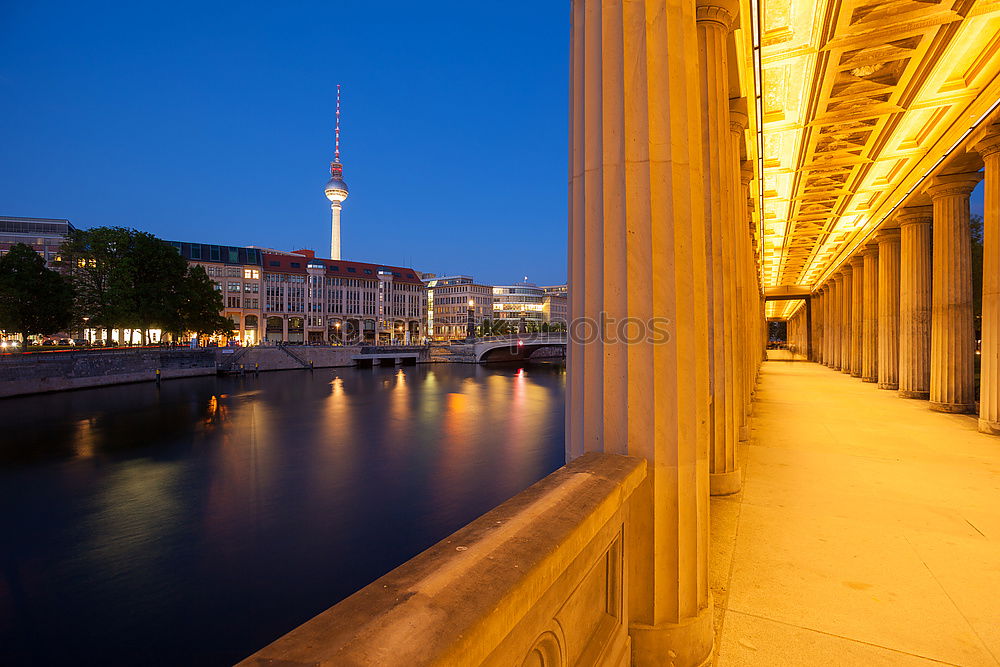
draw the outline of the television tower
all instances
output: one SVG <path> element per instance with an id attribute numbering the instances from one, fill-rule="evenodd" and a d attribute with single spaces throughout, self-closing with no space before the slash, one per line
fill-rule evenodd
<path id="1" fill-rule="evenodd" d="M 325 185 L 325 195 L 331 203 L 332 219 L 330 259 L 341 260 L 340 218 L 341 214 L 341 204 L 348 196 L 348 188 L 343 179 L 343 166 L 340 159 L 340 83 L 337 88 L 335 139 L 335 158 L 330 167 L 331 178 Z"/>

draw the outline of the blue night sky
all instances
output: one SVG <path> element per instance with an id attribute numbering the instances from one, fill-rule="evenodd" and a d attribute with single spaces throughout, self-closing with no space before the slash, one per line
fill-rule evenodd
<path id="1" fill-rule="evenodd" d="M 466 273 L 496 284 L 527 278 L 542 285 L 566 281 L 566 206 L 568 2 L 526 0 L 486 3 L 453 0 L 427 3 L 356 1 L 346 2 L 142 3 L 0 2 L 0 137 L 4 150 L 0 173 L 0 214 L 69 219 L 78 226 L 116 225 L 140 228 L 167 239 L 291 249 L 312 248 L 325 257 L 329 244 L 329 205 L 322 192 L 333 151 L 335 84 L 343 84 L 343 162 L 351 193 L 342 213 L 344 258 L 408 266 L 441 274 Z M 982 212 L 982 186 L 973 194 L 972 212 Z"/>
<path id="2" fill-rule="evenodd" d="M 325 257 L 329 244 L 329 204 L 322 193 L 333 152 L 335 84 L 343 84 L 342 157 L 351 194 L 343 209 L 343 258 L 409 266 L 439 273 L 467 273 L 496 284 L 527 278 L 542 285 L 566 280 L 566 160 L 569 3 L 522 0 L 501 2 L 328 2 L 156 3 L 0 2 L 0 133 L 4 156 L 0 170 L 0 215 L 68 218 L 78 226 L 118 225 L 138 228 L 168 239 L 292 249 L 312 248 Z"/>

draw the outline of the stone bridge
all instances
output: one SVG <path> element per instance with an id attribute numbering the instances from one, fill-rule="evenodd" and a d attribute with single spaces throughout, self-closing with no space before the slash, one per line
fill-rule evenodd
<path id="1" fill-rule="evenodd" d="M 567 338 L 565 333 L 554 333 L 518 334 L 474 339 L 468 342 L 457 342 L 450 345 L 451 352 L 456 361 L 461 360 L 470 363 L 476 363 L 523 360 L 527 359 L 540 349 L 548 347 L 560 347 L 565 352 Z"/>

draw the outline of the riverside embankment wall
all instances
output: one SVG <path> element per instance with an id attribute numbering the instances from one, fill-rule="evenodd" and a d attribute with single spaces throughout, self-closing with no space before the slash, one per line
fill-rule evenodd
<path id="1" fill-rule="evenodd" d="M 242 365 L 244 372 L 302 369 L 309 367 L 318 368 L 324 368 L 356 365 L 353 357 L 359 353 L 359 347 L 286 346 L 281 347 L 258 346 L 235 351 L 231 360 L 224 351 L 220 351 L 220 364 L 229 372 L 239 372 Z"/>
<path id="2" fill-rule="evenodd" d="M 30 394 L 139 382 L 156 381 L 156 371 L 160 370 L 160 380 L 197 376 L 213 375 L 219 372 L 259 372 L 313 368 L 325 368 L 357 365 L 354 358 L 359 352 L 359 347 L 313 347 L 305 346 L 263 347 L 247 348 L 156 349 L 86 350 L 0 356 L 0 398 Z"/>
<path id="3" fill-rule="evenodd" d="M 10 396 L 156 380 L 156 371 L 160 369 L 161 379 L 166 379 L 216 374 L 217 351 L 213 349 L 131 349 L 99 351 L 94 350 L 66 351 L 40 354 L 12 355 L 0 358 L 0 398 Z"/>

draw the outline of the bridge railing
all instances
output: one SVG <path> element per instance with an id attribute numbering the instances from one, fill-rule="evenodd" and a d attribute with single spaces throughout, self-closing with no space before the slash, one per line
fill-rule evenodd
<path id="1" fill-rule="evenodd" d="M 537 333 L 511 334 L 475 338 L 473 342 L 488 342 L 521 341 L 533 341 L 542 342 L 548 340 L 564 340 L 566 335 L 564 332 L 541 332 Z"/>

